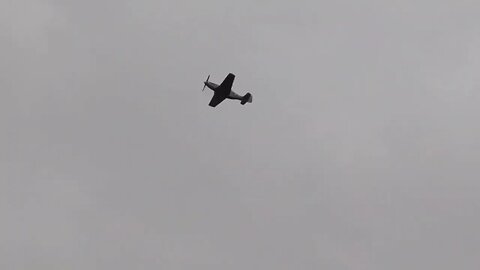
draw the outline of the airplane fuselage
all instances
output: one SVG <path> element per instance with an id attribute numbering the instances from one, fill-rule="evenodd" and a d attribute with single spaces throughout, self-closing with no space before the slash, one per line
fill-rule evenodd
<path id="1" fill-rule="evenodd" d="M 241 100 L 242 98 L 243 97 L 234 92 L 230 89 L 224 90 L 226 89 L 220 89 L 218 84 L 212 82 L 206 81 L 208 82 L 204 82 L 204 83 L 207 87 L 215 92 L 217 92 L 217 90 L 223 91 L 227 91 L 229 92 L 224 94 L 226 94 L 226 98 L 231 99 L 236 99 Z"/>
<path id="2" fill-rule="evenodd" d="M 215 90 L 218 86 L 218 85 L 212 82 L 204 82 L 205 85 L 210 89 L 214 91 L 215 91 Z"/>

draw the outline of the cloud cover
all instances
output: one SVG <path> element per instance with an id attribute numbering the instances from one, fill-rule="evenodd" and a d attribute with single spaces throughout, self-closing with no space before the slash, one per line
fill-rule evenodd
<path id="1" fill-rule="evenodd" d="M 0 265 L 5 269 L 153 269 L 478 269 L 480 246 L 480 190 L 479 177 L 480 145 L 479 106 L 480 32 L 478 15 L 480 5 L 474 1 L 295 1 L 49 1 L 7 1 L 0 2 L 0 79 L 0 216 Z M 211 93 L 199 92 L 208 73 L 213 81 L 220 82 L 229 71 L 237 75 L 233 89 L 254 94 L 254 103 L 244 106 L 228 101 L 213 109 L 207 106 Z"/>

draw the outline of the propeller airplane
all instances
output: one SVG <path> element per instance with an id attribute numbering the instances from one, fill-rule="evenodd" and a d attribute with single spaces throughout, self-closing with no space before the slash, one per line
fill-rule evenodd
<path id="1" fill-rule="evenodd" d="M 235 74 L 229 73 L 224 80 L 220 85 L 209 81 L 210 75 L 208 76 L 206 81 L 204 82 L 204 86 L 202 91 L 204 91 L 206 86 L 207 87 L 215 92 L 208 106 L 215 107 L 225 99 L 233 99 L 240 100 L 241 105 L 245 105 L 247 103 L 252 103 L 252 96 L 249 92 L 243 96 L 239 95 L 232 90 L 233 80 L 234 82 Z"/>

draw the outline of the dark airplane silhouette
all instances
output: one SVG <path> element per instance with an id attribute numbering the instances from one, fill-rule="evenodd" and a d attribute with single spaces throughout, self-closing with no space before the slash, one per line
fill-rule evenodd
<path id="1" fill-rule="evenodd" d="M 219 85 L 208 81 L 210 76 L 208 76 L 206 81 L 204 82 L 204 86 L 202 91 L 204 91 L 206 86 L 210 89 L 214 91 L 214 94 L 208 106 L 215 107 L 225 99 L 235 99 L 240 100 L 242 105 L 245 105 L 247 102 L 250 103 L 252 102 L 252 96 L 249 92 L 243 96 L 241 96 L 232 91 L 232 87 L 235 75 L 231 73 L 229 73 L 222 83 Z"/>

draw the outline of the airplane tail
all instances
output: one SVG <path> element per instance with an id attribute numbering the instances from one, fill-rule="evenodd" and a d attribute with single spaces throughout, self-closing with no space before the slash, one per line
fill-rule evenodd
<path id="1" fill-rule="evenodd" d="M 249 93 L 246 94 L 242 97 L 241 104 L 244 105 L 248 102 L 248 103 L 252 103 L 252 95 Z"/>

